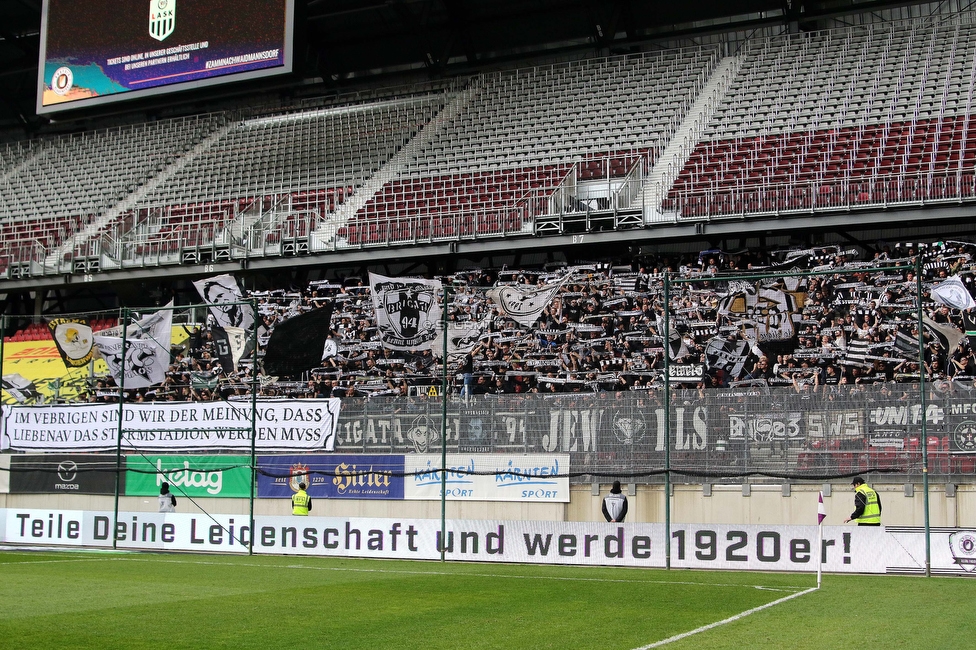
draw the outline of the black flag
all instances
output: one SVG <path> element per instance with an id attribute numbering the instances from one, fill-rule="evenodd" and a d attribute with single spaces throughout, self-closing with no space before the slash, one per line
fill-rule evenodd
<path id="1" fill-rule="evenodd" d="M 321 364 L 326 340 L 329 336 L 332 311 L 332 303 L 325 306 L 291 318 L 276 325 L 267 344 L 264 360 L 264 369 L 266 374 L 282 377 L 298 375 Z"/>

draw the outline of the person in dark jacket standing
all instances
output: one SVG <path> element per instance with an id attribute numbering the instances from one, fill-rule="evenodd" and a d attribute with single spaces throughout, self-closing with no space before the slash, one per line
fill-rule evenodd
<path id="1" fill-rule="evenodd" d="M 608 522 L 623 522 L 626 516 L 628 509 L 628 501 L 626 496 L 622 494 L 619 480 L 614 482 L 609 494 L 603 500 L 602 510 L 605 517 Z"/>
<path id="2" fill-rule="evenodd" d="M 855 510 L 845 522 L 856 521 L 859 526 L 881 526 L 881 501 L 876 491 L 869 487 L 861 477 L 855 477 L 852 481 L 852 485 L 855 489 Z"/>
<path id="3" fill-rule="evenodd" d="M 175 496 L 169 491 L 169 482 L 163 482 L 160 487 L 160 492 L 158 498 L 158 512 L 175 512 L 177 501 Z"/>

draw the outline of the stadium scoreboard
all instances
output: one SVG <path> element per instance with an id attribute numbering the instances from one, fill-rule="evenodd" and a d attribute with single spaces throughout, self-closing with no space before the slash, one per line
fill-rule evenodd
<path id="1" fill-rule="evenodd" d="M 38 73 L 37 114 L 43 114 L 231 82 L 291 73 L 293 60 L 294 0 L 84 0 L 43 0 Z"/>

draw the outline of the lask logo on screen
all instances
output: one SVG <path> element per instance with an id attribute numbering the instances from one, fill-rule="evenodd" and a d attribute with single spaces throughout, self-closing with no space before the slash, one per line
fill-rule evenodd
<path id="1" fill-rule="evenodd" d="M 155 40 L 162 41 L 172 34 L 175 28 L 176 16 L 176 0 L 151 0 L 150 5 L 150 10 L 149 33 Z"/>

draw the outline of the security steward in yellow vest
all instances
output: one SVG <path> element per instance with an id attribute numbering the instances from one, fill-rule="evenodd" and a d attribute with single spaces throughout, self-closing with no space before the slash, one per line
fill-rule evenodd
<path id="1" fill-rule="evenodd" d="M 859 526 L 880 526 L 882 509 L 880 499 L 876 491 L 869 487 L 861 477 L 856 477 L 851 481 L 855 489 L 855 510 L 845 522 L 856 521 Z"/>
<path id="2" fill-rule="evenodd" d="M 299 490 L 292 496 L 293 515 L 300 516 L 307 516 L 312 508 L 311 499 L 306 492 L 307 485 L 303 482 L 299 484 Z"/>

